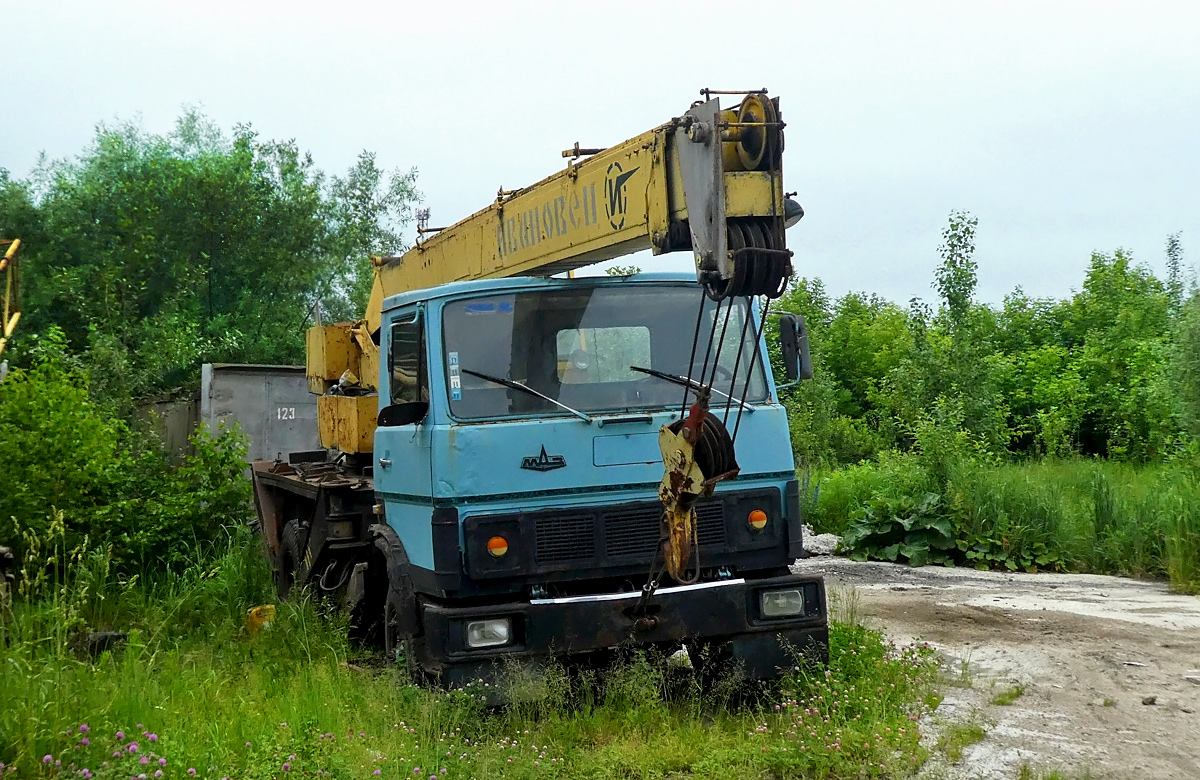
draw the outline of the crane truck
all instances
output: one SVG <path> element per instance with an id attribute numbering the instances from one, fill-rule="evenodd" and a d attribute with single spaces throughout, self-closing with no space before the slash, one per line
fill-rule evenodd
<path id="1" fill-rule="evenodd" d="M 312 326 L 306 335 L 308 381 L 317 398 L 321 449 L 251 465 L 264 543 L 282 598 L 301 585 L 347 608 L 359 627 L 376 627 L 388 655 L 414 677 L 452 687 L 496 678 L 505 664 L 541 665 L 551 657 L 580 662 L 623 646 L 699 649 L 708 661 L 736 662 L 748 678 L 773 677 L 803 656 L 821 662 L 829 653 L 826 602 L 822 578 L 792 574 L 788 564 L 802 555 L 800 503 L 788 428 L 763 336 L 770 301 L 783 293 L 793 269 L 784 228 L 803 211 L 782 190 L 783 125 L 777 100 L 764 91 L 704 92 L 683 115 L 610 148 L 568 148 L 564 169 L 529 187 L 498 193 L 495 203 L 447 228 L 419 227 L 416 245 L 399 257 L 373 258 L 375 283 L 362 321 Z M 563 279 L 564 272 L 647 248 L 654 253 L 691 252 L 697 273 Z M 810 372 L 803 320 L 779 315 L 781 352 L 789 380 Z M 739 103 L 722 110 L 720 96 L 733 94 Z"/>

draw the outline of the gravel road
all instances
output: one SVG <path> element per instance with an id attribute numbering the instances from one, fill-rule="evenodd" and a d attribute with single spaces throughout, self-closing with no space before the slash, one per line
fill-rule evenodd
<path id="1" fill-rule="evenodd" d="M 857 562 L 825 556 L 796 562 L 794 570 L 825 574 L 835 610 L 880 629 L 893 641 L 925 640 L 944 654 L 948 676 L 961 682 L 944 686 L 945 699 L 929 722 L 934 734 L 958 724 L 976 722 L 988 730 L 983 740 L 967 748 L 957 764 L 938 756 L 924 769 L 923 778 L 1017 778 L 1024 764 L 1039 772 L 1057 770 L 1069 776 L 1150 780 L 1200 780 L 1200 598 L 1169 593 L 1166 584 L 1092 575 L 1023 574 Z M 1019 685 L 1025 689 L 1009 706 L 992 703 L 996 694 Z"/>

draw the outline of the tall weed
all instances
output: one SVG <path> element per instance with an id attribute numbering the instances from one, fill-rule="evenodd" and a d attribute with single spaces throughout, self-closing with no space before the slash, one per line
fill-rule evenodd
<path id="1" fill-rule="evenodd" d="M 1180 591 L 1200 594 L 1200 483 L 1194 474 L 1176 473 L 1160 495 L 1159 512 L 1165 532 L 1164 541 L 1167 573 L 1173 585 Z"/>
<path id="2" fill-rule="evenodd" d="M 985 568 L 1002 567 L 1012 570 L 1046 568 L 1065 569 L 1070 559 L 1069 543 L 1073 537 L 1070 520 L 1058 489 L 1054 483 L 1036 479 L 1028 472 L 1019 468 L 978 466 L 961 470 L 947 487 L 951 511 L 959 523 L 959 546 L 968 562 Z"/>
<path id="3" fill-rule="evenodd" d="M 845 533 L 852 522 L 860 525 L 883 512 L 894 526 L 908 515 L 889 510 L 928 502 L 937 494 L 944 513 L 953 526 L 958 548 L 957 563 L 1013 570 L 1055 569 L 1169 578 L 1175 589 L 1200 593 L 1200 476 L 1194 460 L 1186 455 L 1166 464 L 1137 466 L 1129 463 L 1083 459 L 1050 459 L 1026 463 L 998 463 L 972 456 L 948 457 L 943 453 L 934 461 L 923 455 L 897 454 L 818 476 L 807 515 L 819 529 Z M 879 558 L 895 540 L 860 532 L 848 535 L 848 548 L 861 541 L 862 553 Z M 934 561 L 941 550 L 930 545 Z"/>

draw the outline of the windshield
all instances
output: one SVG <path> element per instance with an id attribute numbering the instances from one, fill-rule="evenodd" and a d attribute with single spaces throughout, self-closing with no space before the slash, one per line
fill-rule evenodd
<path id="1" fill-rule="evenodd" d="M 701 293 L 698 287 L 599 287 L 524 292 L 448 302 L 443 311 L 445 361 L 452 414 L 460 419 L 487 418 L 523 414 L 569 414 L 553 403 L 519 387 L 503 386 L 481 374 L 523 385 L 574 410 L 593 412 L 679 408 L 685 388 L 664 378 L 630 368 L 650 369 L 668 375 L 699 378 L 718 305 L 706 298 L 693 371 L 688 371 Z M 737 381 L 730 387 L 747 305 L 741 300 L 722 306 L 714 338 L 719 340 L 727 310 L 730 314 L 724 345 L 717 361 L 714 389 L 741 398 L 753 350 L 754 326 L 747 328 Z M 745 400 L 758 403 L 766 398 L 766 388 L 761 360 L 757 359 Z M 712 407 L 723 405 L 726 399 L 714 393 Z"/>

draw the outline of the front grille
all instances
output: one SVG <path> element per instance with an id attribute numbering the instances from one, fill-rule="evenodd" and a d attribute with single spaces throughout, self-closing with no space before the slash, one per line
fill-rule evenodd
<path id="1" fill-rule="evenodd" d="M 561 580 L 596 576 L 597 572 L 619 573 L 643 568 L 662 553 L 658 552 L 663 508 L 658 501 L 646 500 L 617 504 L 542 509 L 524 513 L 468 516 L 464 521 L 468 573 L 473 579 L 553 572 Z M 786 539 L 778 490 L 761 488 L 723 493 L 696 503 L 698 548 L 705 565 L 754 565 L 763 568 L 772 548 L 783 552 Z M 486 539 L 502 533 L 517 550 L 516 558 L 510 553 L 503 562 L 486 554 Z M 753 508 L 762 508 L 772 518 L 781 518 L 762 533 L 751 534 L 743 518 Z"/>
<path id="2" fill-rule="evenodd" d="M 593 519 L 589 514 L 582 516 L 549 516 L 539 518 L 536 522 L 535 558 L 539 564 L 558 563 L 585 558 L 593 558 L 596 552 Z"/>
<path id="3" fill-rule="evenodd" d="M 633 557 L 644 558 L 653 556 L 660 537 L 660 529 L 663 510 L 660 505 L 643 506 L 609 511 L 603 514 L 605 547 L 608 557 Z M 723 503 L 712 501 L 697 504 L 697 531 L 701 547 L 712 546 L 723 546 L 726 540 Z"/>

